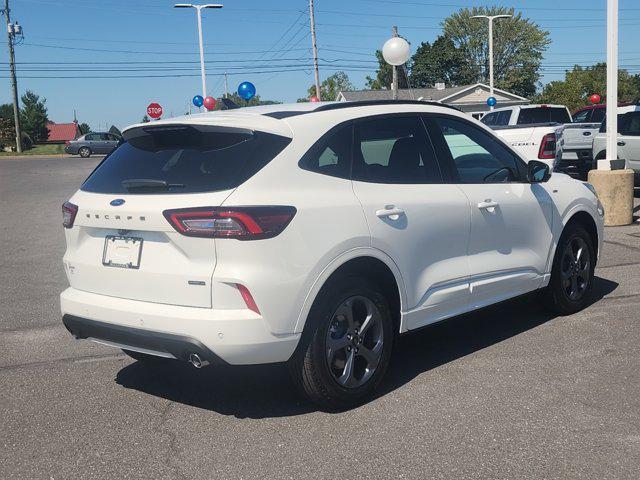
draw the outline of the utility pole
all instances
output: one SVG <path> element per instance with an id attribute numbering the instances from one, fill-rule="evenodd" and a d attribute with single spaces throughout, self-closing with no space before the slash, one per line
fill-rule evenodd
<path id="1" fill-rule="evenodd" d="M 224 77 L 224 83 L 225 93 L 224 97 L 225 99 L 228 98 L 228 75 L 226 71 L 225 70 Z"/>
<path id="2" fill-rule="evenodd" d="M 315 23 L 314 8 L 314 4 L 313 0 L 309 0 L 310 22 L 313 56 L 314 72 L 315 82 L 316 96 L 318 100 L 322 100 L 321 97 L 320 85 L 318 65 L 318 55 L 316 39 Z"/>
<path id="3" fill-rule="evenodd" d="M 20 123 L 18 99 L 18 93 L 15 66 L 14 43 L 15 34 L 21 32 L 21 27 L 16 24 L 11 24 L 10 15 L 9 0 L 5 0 L 5 6 L 3 12 L 5 16 L 7 25 L 8 43 L 9 53 L 10 71 L 13 99 L 14 118 L 16 138 L 16 150 L 18 154 L 22 152 Z"/>
<path id="4" fill-rule="evenodd" d="M 398 73 L 397 66 L 393 64 L 392 69 L 392 96 L 393 100 L 398 100 Z M 392 26 L 392 37 L 398 37 L 398 33 L 397 26 Z"/>

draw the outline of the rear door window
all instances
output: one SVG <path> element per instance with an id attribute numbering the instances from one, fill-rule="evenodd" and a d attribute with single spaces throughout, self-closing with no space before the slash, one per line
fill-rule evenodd
<path id="1" fill-rule="evenodd" d="M 597 122 L 598 123 L 603 121 L 606 115 L 606 109 L 603 108 L 593 109 L 593 113 L 590 121 L 595 123 Z"/>
<path id="2" fill-rule="evenodd" d="M 440 183 L 442 179 L 433 147 L 427 136 L 422 120 L 419 116 L 392 116 L 359 121 L 355 124 L 353 163 L 353 180 L 376 183 L 395 184 L 413 184 Z"/>
<path id="3" fill-rule="evenodd" d="M 352 123 L 338 127 L 330 131 L 325 135 L 315 144 L 310 149 L 303 157 L 299 163 L 300 167 L 307 170 L 322 174 L 346 179 L 350 178 L 353 129 Z"/>
<path id="4" fill-rule="evenodd" d="M 235 188 L 253 175 L 273 159 L 290 143 L 291 139 L 262 132 L 216 127 L 165 126 L 161 127 L 141 127 L 125 132 L 125 142 L 102 162 L 80 188 L 88 192 L 117 194 L 186 193 L 212 192 Z"/>
<path id="5" fill-rule="evenodd" d="M 589 115 L 592 110 L 584 110 L 577 112 L 573 117 L 573 123 L 585 123 L 589 121 Z"/>

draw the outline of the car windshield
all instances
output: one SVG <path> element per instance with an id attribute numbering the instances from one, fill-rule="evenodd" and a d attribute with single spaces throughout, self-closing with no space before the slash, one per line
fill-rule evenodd
<path id="1" fill-rule="evenodd" d="M 184 126 L 169 127 L 141 127 L 125 133 L 126 141 L 102 162 L 82 185 L 82 190 L 89 192 L 117 194 L 128 193 L 144 194 L 155 193 L 193 193 L 219 191 L 235 188 L 262 168 L 285 148 L 292 139 L 262 132 L 254 132 L 246 130 Z"/>

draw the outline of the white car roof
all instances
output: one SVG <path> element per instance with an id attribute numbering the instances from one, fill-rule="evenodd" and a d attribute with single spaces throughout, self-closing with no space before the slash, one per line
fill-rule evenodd
<path id="1" fill-rule="evenodd" d="M 266 105 L 208 112 L 186 115 L 131 125 L 123 130 L 123 134 L 134 128 L 162 125 L 209 125 L 224 126 L 262 131 L 292 138 L 293 132 L 291 127 L 297 117 L 318 109 L 322 110 L 323 115 L 337 116 L 346 120 L 369 112 L 373 114 L 378 113 L 443 111 L 464 115 L 451 107 L 433 102 L 374 101 L 370 102 L 310 102 Z M 330 107 L 335 104 L 335 108 Z"/>

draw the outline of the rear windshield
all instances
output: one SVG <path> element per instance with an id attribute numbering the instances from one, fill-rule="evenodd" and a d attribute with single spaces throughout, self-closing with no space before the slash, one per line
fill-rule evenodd
<path id="1" fill-rule="evenodd" d="M 291 139 L 267 133 L 217 127 L 163 126 L 159 127 L 144 127 L 125 132 L 126 141 L 115 150 L 98 166 L 81 187 L 84 191 L 98 193 L 111 193 L 115 194 L 192 193 L 219 191 L 237 187 L 266 165 L 290 143 Z"/>
<path id="2" fill-rule="evenodd" d="M 525 108 L 521 109 L 517 122 L 518 125 L 534 124 L 541 123 L 570 123 L 571 121 L 570 117 L 566 108 L 554 107 L 539 107 L 535 108 Z"/>

